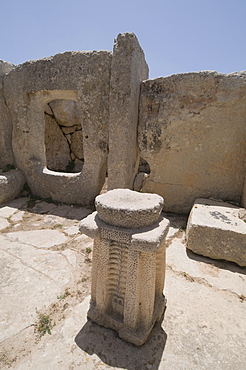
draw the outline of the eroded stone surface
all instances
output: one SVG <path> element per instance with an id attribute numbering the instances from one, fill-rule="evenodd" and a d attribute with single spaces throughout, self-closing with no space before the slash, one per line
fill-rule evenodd
<path id="1" fill-rule="evenodd" d="M 83 131 L 81 130 L 77 131 L 75 131 L 71 136 L 71 150 L 75 157 L 79 159 L 83 159 L 84 158 L 83 143 Z"/>
<path id="2" fill-rule="evenodd" d="M 7 103 L 12 113 L 13 121 L 13 132 L 12 145 L 17 167 L 24 172 L 28 183 L 33 193 L 41 197 L 69 203 L 89 204 L 99 194 L 105 180 L 107 164 L 109 101 L 110 73 L 111 69 L 112 53 L 107 51 L 94 51 L 90 52 L 68 52 L 39 60 L 27 62 L 14 68 L 4 79 L 4 92 Z M 44 111 L 48 112 L 46 104 L 57 100 L 62 100 L 76 102 L 79 115 L 83 121 L 83 132 L 85 139 L 83 147 L 84 153 L 84 161 L 83 172 L 76 174 L 52 172 L 46 168 Z M 73 127 L 78 121 L 74 122 L 70 115 L 60 122 L 64 124 L 71 123 Z M 59 120 L 59 114 L 55 113 Z"/>
<path id="3" fill-rule="evenodd" d="M 45 147 L 46 151 L 47 167 L 52 170 L 57 171 L 62 171 L 66 172 L 66 167 L 70 160 L 70 151 L 68 143 L 66 139 L 56 121 L 51 117 L 45 114 Z"/>
<path id="4" fill-rule="evenodd" d="M 0 230 L 2 230 L 8 227 L 10 224 L 5 218 L 0 217 Z"/>
<path id="5" fill-rule="evenodd" d="M 224 202 L 220 202 L 208 199 L 197 199 L 190 214 L 187 226 L 187 248 L 191 249 L 194 252 L 215 259 L 221 259 L 235 262 L 241 266 L 246 266 L 246 223 L 239 216 L 239 208 L 230 204 Z"/>
<path id="6" fill-rule="evenodd" d="M 91 293 L 92 297 L 88 317 L 100 325 L 116 330 L 121 338 L 138 346 L 144 345 L 155 323 L 159 322 L 164 311 L 166 301 L 163 294 L 165 271 L 165 240 L 169 226 L 169 221 L 160 216 L 164 201 L 160 196 L 153 194 L 146 194 L 134 192 L 128 189 L 115 189 L 97 197 L 95 202 L 97 211 L 79 223 L 79 230 L 94 239 Z"/>
<path id="7" fill-rule="evenodd" d="M 0 169 L 0 204 L 8 201 L 18 196 L 22 189 L 24 184 L 25 180 L 24 176 L 22 172 L 18 170 L 11 170 L 7 172 L 2 172 Z"/>
<path id="8" fill-rule="evenodd" d="M 80 124 L 79 113 L 77 106 L 76 101 L 72 101 L 61 99 L 57 99 L 50 102 L 49 101 L 49 106 L 51 109 L 54 115 L 57 122 L 62 126 L 68 127 Z"/>
<path id="9" fill-rule="evenodd" d="M 115 41 L 114 46 L 110 86 L 110 107 L 109 130 L 109 156 L 108 185 L 109 189 L 120 188 L 128 188 L 133 189 L 133 183 L 137 171 L 139 159 L 139 153 L 137 141 L 138 107 L 141 81 L 148 78 L 148 66 L 145 60 L 144 53 L 136 37 L 133 33 L 119 34 Z"/>
<path id="10" fill-rule="evenodd" d="M 164 202 L 163 198 L 155 194 L 148 194 L 140 193 L 126 189 L 116 189 L 109 191 L 105 194 L 100 195 L 96 198 L 95 203 L 99 218 L 108 224 L 121 227 L 130 228 L 139 228 L 151 225 L 157 222 L 160 216 Z"/>
<path id="11" fill-rule="evenodd" d="M 61 287 L 68 283 L 72 276 L 72 271 L 67 260 L 62 254 L 51 251 L 46 251 L 38 250 L 31 245 L 31 241 L 28 240 L 29 244 L 11 241 L 1 236 L 0 241 L 1 265 L 1 274 L 6 277 L 1 289 L 2 290 L 0 307 L 4 308 L 4 313 L 1 317 L 1 337 L 0 342 L 17 333 L 21 330 L 34 323 L 36 318 L 36 307 L 39 311 L 45 305 L 55 300 Z M 20 270 L 21 276 L 14 272 Z M 19 325 L 12 325 L 13 321 Z M 45 239 L 43 243 L 48 243 Z M 38 237 L 42 239 L 43 235 Z M 66 268 L 66 274 L 63 273 Z M 42 285 L 39 284 L 42 279 Z M 24 295 L 27 298 L 23 300 Z"/>
<path id="12" fill-rule="evenodd" d="M 139 124 L 138 128 L 139 136 L 140 155 L 148 162 L 151 171 L 143 186 L 143 191 L 157 193 L 165 198 L 165 210 L 171 212 L 185 213 L 189 212 L 196 198 L 202 197 L 206 198 L 210 197 L 238 202 L 241 198 L 246 169 L 246 148 L 245 144 L 246 138 L 245 122 L 246 112 L 246 75 L 244 71 L 226 75 L 209 71 L 181 74 L 144 81 L 141 88 Z"/>
<path id="13" fill-rule="evenodd" d="M 17 241 L 21 243 L 33 245 L 33 246 L 41 248 L 48 248 L 64 243 L 67 239 L 64 234 L 58 231 L 54 230 L 31 230 L 29 231 L 20 231 L 12 232 L 7 234 L 7 237 L 13 241 Z"/>
<path id="14" fill-rule="evenodd" d="M 233 263 L 217 261 L 197 255 L 186 249 L 183 229 L 187 219 L 181 215 L 164 215 L 170 219 L 171 225 L 168 239 L 167 260 L 167 270 L 165 286 L 165 295 L 167 299 L 167 307 L 162 325 L 155 326 L 147 342 L 141 347 L 134 346 L 120 339 L 114 330 L 104 328 L 86 319 L 90 298 L 83 299 L 88 295 L 90 284 L 90 269 L 91 263 L 86 260 L 92 255 L 84 251 L 93 249 L 92 239 L 84 235 L 69 235 L 65 250 L 54 250 L 40 249 L 17 242 L 10 241 L 4 232 L 0 236 L 1 269 L 1 288 L 6 294 L 0 295 L 1 305 L 1 324 L 4 329 L 0 333 L 6 337 L 0 344 L 0 360 L 2 368 L 6 370 L 10 367 L 17 370 L 35 369 L 40 370 L 51 368 L 56 370 L 73 368 L 84 369 L 138 369 L 159 370 L 174 369 L 208 370 L 212 368 L 227 370 L 234 368 L 244 370 L 246 361 L 245 336 L 246 294 L 246 271 Z M 70 208 L 70 218 L 36 213 L 26 211 L 20 227 L 24 229 L 30 227 L 39 218 L 38 225 L 48 230 L 56 224 L 44 222 L 47 217 L 55 217 L 58 224 L 64 224 L 60 231 L 78 221 L 71 216 L 74 206 Z M 38 334 L 33 332 L 38 318 L 35 308 L 48 315 L 56 325 L 51 331 L 51 335 L 46 334 L 36 343 Z M 9 202 L 6 207 L 16 208 L 12 215 L 17 214 L 26 203 L 26 198 Z M 64 294 L 66 286 L 71 294 L 64 299 L 57 299 Z M 9 217 L 6 211 L 5 218 Z"/>
<path id="15" fill-rule="evenodd" d="M 57 210 L 57 206 L 56 205 L 52 203 L 48 203 L 44 201 L 39 201 L 41 202 L 36 203 L 33 209 L 34 212 L 39 214 L 43 214 L 47 213 L 51 211 L 55 212 Z"/>
<path id="16" fill-rule="evenodd" d="M 0 169 L 9 164 L 13 164 L 14 161 L 12 149 L 12 129 L 11 114 L 6 104 L 4 93 L 3 85 L 4 75 L 9 72 L 14 68 L 14 64 L 0 60 L 0 133 L 1 131 L 0 140 Z"/>

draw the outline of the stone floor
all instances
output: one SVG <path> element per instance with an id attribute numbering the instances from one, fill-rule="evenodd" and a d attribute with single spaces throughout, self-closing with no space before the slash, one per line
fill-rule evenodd
<path id="1" fill-rule="evenodd" d="M 163 322 L 155 327 L 146 344 L 138 348 L 121 340 L 114 331 L 103 328 L 87 320 L 86 315 L 89 304 L 92 240 L 78 232 L 78 221 L 93 211 L 89 208 L 85 208 L 51 203 L 26 197 L 17 199 L 0 207 L 0 276 L 0 368 L 24 370 L 31 369 L 40 370 L 105 369 L 152 370 L 163 369 L 203 369 L 244 370 L 246 366 L 246 268 L 241 268 L 235 264 L 218 261 L 196 255 L 185 248 L 185 233 L 186 217 L 179 215 L 165 215 L 172 221 L 167 241 L 167 265 L 165 291 L 167 306 Z"/>

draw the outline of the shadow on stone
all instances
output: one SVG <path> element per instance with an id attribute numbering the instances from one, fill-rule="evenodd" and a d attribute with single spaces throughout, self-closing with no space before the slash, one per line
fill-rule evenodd
<path id="1" fill-rule="evenodd" d="M 197 254 L 186 248 L 186 253 L 189 258 L 198 262 L 201 262 L 212 265 L 220 269 L 222 269 L 227 270 L 232 272 L 246 275 L 246 267 L 241 267 L 235 263 L 233 262 L 222 260 L 217 260 Z"/>
<path id="2" fill-rule="evenodd" d="M 170 227 L 177 228 L 181 228 L 179 229 L 185 230 L 186 228 L 188 217 L 190 215 L 183 214 L 179 214 L 168 212 L 162 212 L 163 216 L 169 220 L 170 222 Z"/>
<path id="3" fill-rule="evenodd" d="M 130 370 L 158 370 L 167 339 L 167 335 L 161 326 L 161 321 L 155 325 L 146 343 L 140 347 L 137 347 L 132 344 L 126 342 L 119 338 L 117 332 L 111 329 L 107 329 L 89 320 L 86 323 L 77 335 L 75 341 L 78 347 L 90 355 L 96 354 L 104 363 L 114 367 L 124 368 Z"/>

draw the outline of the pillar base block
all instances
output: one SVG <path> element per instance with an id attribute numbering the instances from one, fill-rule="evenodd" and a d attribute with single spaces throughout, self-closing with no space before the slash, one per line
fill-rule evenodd
<path id="1" fill-rule="evenodd" d="M 146 329 L 139 323 L 137 328 L 133 329 L 128 327 L 124 324 L 123 317 L 117 317 L 111 312 L 107 313 L 103 313 L 99 311 L 94 303 L 91 303 L 90 308 L 87 315 L 92 321 L 106 328 L 109 328 L 117 331 L 120 338 L 137 346 L 143 345 L 146 341 L 156 322 L 160 322 L 163 316 L 166 306 L 167 301 L 164 295 L 161 298 L 160 296 L 158 300 L 155 304 L 154 312 L 152 320 L 150 326 Z"/>

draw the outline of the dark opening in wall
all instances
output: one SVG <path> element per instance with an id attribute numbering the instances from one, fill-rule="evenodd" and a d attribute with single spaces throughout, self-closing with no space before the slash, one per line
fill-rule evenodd
<path id="1" fill-rule="evenodd" d="M 46 156 L 47 168 L 54 171 L 63 172 L 81 172 L 84 163 L 83 140 L 83 131 L 76 101 L 61 99 L 57 99 L 49 102 L 46 107 L 44 114 L 45 118 L 45 140 Z"/>
<path id="2" fill-rule="evenodd" d="M 141 191 L 142 188 L 146 179 L 149 175 L 151 170 L 149 165 L 148 162 L 141 157 L 140 158 L 138 172 L 134 179 L 133 188 L 136 191 Z"/>
<path id="3" fill-rule="evenodd" d="M 142 172 L 149 174 L 150 174 L 150 167 L 147 161 L 145 160 L 141 157 L 140 158 L 138 171 L 139 173 Z"/>

